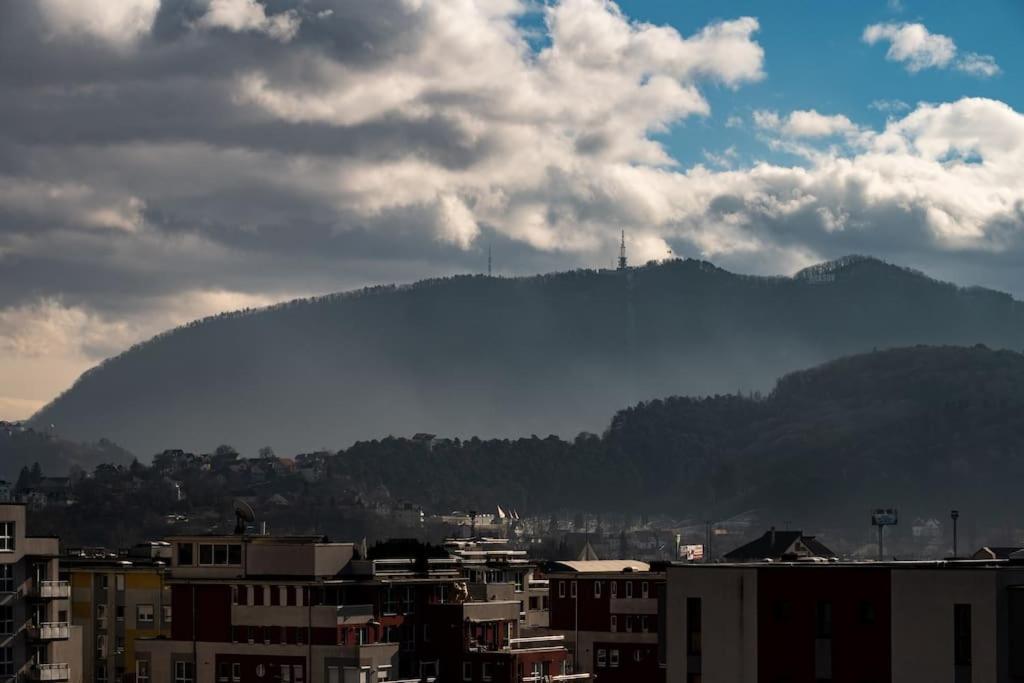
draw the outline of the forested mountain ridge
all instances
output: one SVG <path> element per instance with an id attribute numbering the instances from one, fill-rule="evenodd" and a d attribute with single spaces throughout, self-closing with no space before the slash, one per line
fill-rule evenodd
<path id="1" fill-rule="evenodd" d="M 131 463 L 133 455 L 104 438 L 94 443 L 74 443 L 54 436 L 46 432 L 24 427 L 18 423 L 0 422 L 0 478 L 13 483 L 18 477 L 20 469 L 37 464 L 46 472 L 65 477 L 72 468 L 90 471 L 100 464 L 121 465 Z"/>
<path id="2" fill-rule="evenodd" d="M 205 319 L 157 337 L 99 365 L 33 418 L 33 424 L 54 424 L 61 435 L 81 441 L 107 437 L 142 455 L 175 446 L 198 450 L 229 441 L 249 453 L 266 444 L 285 452 L 335 445 L 396 433 L 429 432 L 453 436 L 597 432 L 616 409 L 654 396 L 719 394 L 769 389 L 776 378 L 795 369 L 870 349 L 921 344 L 985 344 L 995 348 L 1024 348 L 1024 304 L 991 290 L 959 288 L 870 258 L 849 258 L 803 271 L 792 278 L 739 276 L 702 261 L 674 261 L 621 271 L 578 271 L 526 278 L 462 276 L 403 287 L 381 287 Z"/>

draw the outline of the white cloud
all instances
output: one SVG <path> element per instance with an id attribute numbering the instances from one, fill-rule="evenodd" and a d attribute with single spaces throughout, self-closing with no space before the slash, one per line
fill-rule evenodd
<path id="1" fill-rule="evenodd" d="M 292 40 L 300 29 L 301 21 L 296 10 L 288 10 L 271 16 L 267 15 L 264 5 L 256 0 L 211 0 L 207 12 L 198 20 L 197 25 L 207 28 L 222 28 L 235 32 L 253 31 L 264 33 L 273 38 L 285 43 Z"/>
<path id="2" fill-rule="evenodd" d="M 80 35 L 100 39 L 118 47 L 129 46 L 150 31 L 160 5 L 160 0 L 37 0 L 39 9 L 53 35 L 63 37 Z"/>
<path id="3" fill-rule="evenodd" d="M 909 104 L 901 100 L 895 99 L 885 100 L 887 99 L 880 99 L 872 101 L 869 105 L 869 108 L 884 113 L 897 113 L 909 110 L 911 108 Z"/>
<path id="4" fill-rule="evenodd" d="M 888 60 L 903 63 L 909 72 L 914 73 L 930 68 L 944 68 L 951 67 L 974 76 L 989 77 L 999 74 L 1000 70 L 993 56 L 970 53 L 957 60 L 957 47 L 952 38 L 941 34 L 932 33 L 921 23 L 882 23 L 870 25 L 864 29 L 862 40 L 872 46 L 881 41 L 889 42 L 889 48 L 886 55 Z"/>
<path id="5" fill-rule="evenodd" d="M 846 135 L 858 133 L 860 129 L 848 118 L 842 115 L 823 115 L 814 110 L 804 110 L 791 112 L 786 118 L 780 117 L 776 112 L 759 110 L 754 112 L 753 116 L 755 124 L 758 128 L 777 131 L 789 137 L 798 138 L 817 138 L 826 137 L 842 134 Z"/>
<path id="6" fill-rule="evenodd" d="M 956 69 L 972 75 L 982 77 L 992 77 L 1000 74 L 1000 69 L 993 56 L 974 53 L 968 53 L 956 63 Z"/>

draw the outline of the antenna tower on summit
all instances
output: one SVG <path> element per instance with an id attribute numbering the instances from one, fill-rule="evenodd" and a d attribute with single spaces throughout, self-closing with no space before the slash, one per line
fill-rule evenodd
<path id="1" fill-rule="evenodd" d="M 627 267 L 627 260 L 624 229 L 621 234 L 620 252 L 618 260 L 618 270 L 625 270 Z"/>
<path id="2" fill-rule="evenodd" d="M 492 277 L 492 260 L 491 245 L 488 245 L 487 273 L 488 277 Z"/>

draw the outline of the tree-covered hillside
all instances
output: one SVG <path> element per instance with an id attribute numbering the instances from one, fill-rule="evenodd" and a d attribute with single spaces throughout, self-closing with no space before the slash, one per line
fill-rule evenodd
<path id="1" fill-rule="evenodd" d="M 959 288 L 873 259 L 852 258 L 810 269 L 790 279 L 738 276 L 701 261 L 676 261 L 619 271 L 580 271 L 525 278 L 458 277 L 403 287 L 383 287 L 206 319 L 158 337 L 98 366 L 34 418 L 35 425 L 55 425 L 59 434 L 82 441 L 107 437 L 140 454 L 172 447 L 200 450 L 227 441 L 249 454 L 267 443 L 282 452 L 347 444 L 359 440 L 422 431 L 451 436 L 545 434 L 571 435 L 583 431 L 600 431 L 615 409 L 654 397 L 764 391 L 783 373 L 853 353 L 914 344 L 986 344 L 994 348 L 1024 349 L 1024 305 L 997 291 Z"/>

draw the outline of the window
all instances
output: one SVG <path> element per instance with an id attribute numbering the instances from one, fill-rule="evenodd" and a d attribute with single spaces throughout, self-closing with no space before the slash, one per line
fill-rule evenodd
<path id="1" fill-rule="evenodd" d="M 183 566 L 190 566 L 194 565 L 194 557 L 193 553 L 194 545 L 191 543 L 178 543 L 177 547 L 178 565 Z"/>
<path id="2" fill-rule="evenodd" d="M 625 632 L 632 632 L 633 628 L 633 621 L 632 616 L 627 615 L 625 618 Z"/>
<path id="3" fill-rule="evenodd" d="M 95 683 L 106 683 L 107 679 L 107 668 L 106 664 L 100 664 L 96 666 L 95 677 Z"/>
<path id="4" fill-rule="evenodd" d="M 437 659 L 432 661 L 420 661 L 420 678 L 435 677 L 438 675 L 438 663 Z"/>
<path id="5" fill-rule="evenodd" d="M 862 601 L 859 606 L 859 620 L 861 624 L 869 625 L 875 623 L 876 618 L 874 606 L 870 601 Z"/>
<path id="6" fill-rule="evenodd" d="M 15 522 L 11 521 L 0 522 L 0 552 L 13 552 L 15 548 Z"/>
<path id="7" fill-rule="evenodd" d="M 96 643 L 96 652 L 98 657 L 103 658 L 107 657 L 108 648 L 107 645 L 107 636 L 103 634 L 97 636 Z"/>
<path id="8" fill-rule="evenodd" d="M 633 598 L 633 581 L 625 581 L 625 598 Z"/>
<path id="9" fill-rule="evenodd" d="M 14 668 L 13 647 L 0 647 L 0 676 L 10 677 L 14 675 Z"/>
<path id="10" fill-rule="evenodd" d="M 832 638 L 832 606 L 830 602 L 818 602 L 816 608 L 816 637 L 821 638 Z"/>
<path id="11" fill-rule="evenodd" d="M 597 665 L 598 668 L 605 668 L 607 665 L 607 653 L 606 649 L 599 648 L 596 655 Z"/>
<path id="12" fill-rule="evenodd" d="M 702 609 L 701 598 L 687 598 L 686 609 L 687 654 L 690 656 L 702 656 Z"/>
<path id="13" fill-rule="evenodd" d="M 218 663 L 217 670 L 217 677 L 218 683 L 227 683 L 230 678 L 230 662 L 222 661 Z"/>
<path id="14" fill-rule="evenodd" d="M 290 665 L 282 664 L 280 667 L 280 679 L 282 683 L 290 683 L 291 678 L 290 669 Z"/>
<path id="15" fill-rule="evenodd" d="M 116 609 L 116 620 L 120 622 L 124 620 L 124 611 L 125 609 L 123 605 L 117 605 L 115 609 Z"/>
<path id="16" fill-rule="evenodd" d="M 565 598 L 566 594 L 566 581 L 559 581 L 558 588 L 558 598 Z"/>
<path id="17" fill-rule="evenodd" d="M 573 599 L 577 597 L 577 581 L 573 580 L 570 584 L 570 595 Z"/>
<path id="18" fill-rule="evenodd" d="M 13 565 L 8 564 L 4 565 L 0 565 L 0 592 L 14 592 L 14 586 Z"/>
<path id="19" fill-rule="evenodd" d="M 430 642 L 430 637 L 429 624 L 424 624 L 423 627 L 423 639 L 422 637 L 423 642 Z"/>
<path id="20" fill-rule="evenodd" d="M 137 607 L 136 620 L 137 624 L 154 624 L 154 609 L 152 604 L 139 604 Z"/>
<path id="21" fill-rule="evenodd" d="M 270 606 L 280 606 L 280 593 L 278 589 L 279 587 L 272 586 L 268 586 L 266 590 L 269 597 L 269 602 Z"/>
<path id="22" fill-rule="evenodd" d="M 617 615 L 610 615 L 610 632 L 617 632 Z"/>
<path id="23" fill-rule="evenodd" d="M 286 586 L 286 606 L 296 606 L 296 588 L 293 586 Z"/>
<path id="24" fill-rule="evenodd" d="M 193 666 L 191 661 L 176 661 L 174 668 L 174 683 L 193 683 Z"/>
<path id="25" fill-rule="evenodd" d="M 635 649 L 633 653 L 633 661 L 636 663 L 640 663 L 643 658 L 643 654 L 641 649 Z"/>
<path id="26" fill-rule="evenodd" d="M 594 598 L 601 598 L 601 581 L 594 581 L 593 585 L 594 587 Z"/>
<path id="27" fill-rule="evenodd" d="M 395 589 L 392 587 L 388 587 L 384 596 L 383 613 L 386 615 L 393 615 L 397 614 L 398 608 L 398 597 L 395 593 Z"/>
<path id="28" fill-rule="evenodd" d="M 955 683 L 970 683 L 971 679 L 972 657 L 972 617 L 970 604 L 954 604 L 954 649 Z"/>
<path id="29" fill-rule="evenodd" d="M 641 583 L 641 597 L 645 599 L 649 597 L 649 587 L 648 582 L 645 581 Z"/>
<path id="30" fill-rule="evenodd" d="M 140 660 L 142 659 L 136 661 L 136 677 L 135 679 L 136 683 L 150 683 L 150 662 L 147 660 Z"/>
<path id="31" fill-rule="evenodd" d="M 644 615 L 641 618 L 641 631 L 646 633 L 648 630 L 648 616 Z"/>
<path id="32" fill-rule="evenodd" d="M 610 590 L 610 598 L 617 598 L 618 589 L 617 591 L 618 581 L 611 581 L 609 586 Z"/>
<path id="33" fill-rule="evenodd" d="M 9 605 L 0 606 L 0 635 L 10 635 L 14 632 L 13 627 L 14 623 L 13 606 Z"/>
<path id="34" fill-rule="evenodd" d="M 172 607 L 169 605 L 164 605 L 161 607 L 162 615 L 162 620 L 164 625 L 170 625 L 172 622 Z"/>
<path id="35" fill-rule="evenodd" d="M 514 578 L 515 592 L 522 592 L 524 589 L 524 574 L 521 572 L 516 572 Z"/>
<path id="36" fill-rule="evenodd" d="M 109 575 L 103 574 L 100 578 L 100 586 L 101 590 L 109 590 Z"/>
<path id="37" fill-rule="evenodd" d="M 463 662 L 462 669 L 462 681 L 472 681 L 472 662 Z"/>
<path id="38" fill-rule="evenodd" d="M 216 566 L 241 565 L 241 546 L 238 544 L 199 544 L 199 562 L 200 566 Z"/>
<path id="39" fill-rule="evenodd" d="M 231 673 L 232 681 L 235 683 L 239 682 L 241 679 L 241 666 L 240 662 L 233 662 L 231 666 Z M 138 681 L 135 682 L 138 683 Z"/>
<path id="40" fill-rule="evenodd" d="M 302 665 L 292 665 L 292 678 L 294 683 L 303 683 L 304 675 L 304 670 Z"/>
<path id="41" fill-rule="evenodd" d="M 617 668 L 619 665 L 619 649 L 611 649 L 609 652 L 609 666 L 612 668 Z"/>
<path id="42" fill-rule="evenodd" d="M 253 591 L 253 605 L 258 606 L 264 606 L 264 590 L 263 586 L 258 585 L 252 587 Z"/>
<path id="43" fill-rule="evenodd" d="M 773 616 L 775 621 L 781 623 L 788 622 L 791 617 L 792 608 L 790 602 L 781 600 L 773 602 Z"/>
<path id="44" fill-rule="evenodd" d="M 102 629 L 107 629 L 107 606 L 104 604 L 97 604 L 96 609 L 96 616 L 97 628 Z"/>
<path id="45" fill-rule="evenodd" d="M 116 590 L 119 591 L 125 591 L 125 574 L 118 574 L 115 576 Z"/>
<path id="46" fill-rule="evenodd" d="M 408 614 L 413 614 L 415 610 L 415 593 L 413 587 L 407 585 L 402 608 L 403 613 Z"/>
<path id="47" fill-rule="evenodd" d="M 481 681 L 492 681 L 492 664 L 489 662 L 483 662 L 481 665 Z"/>

